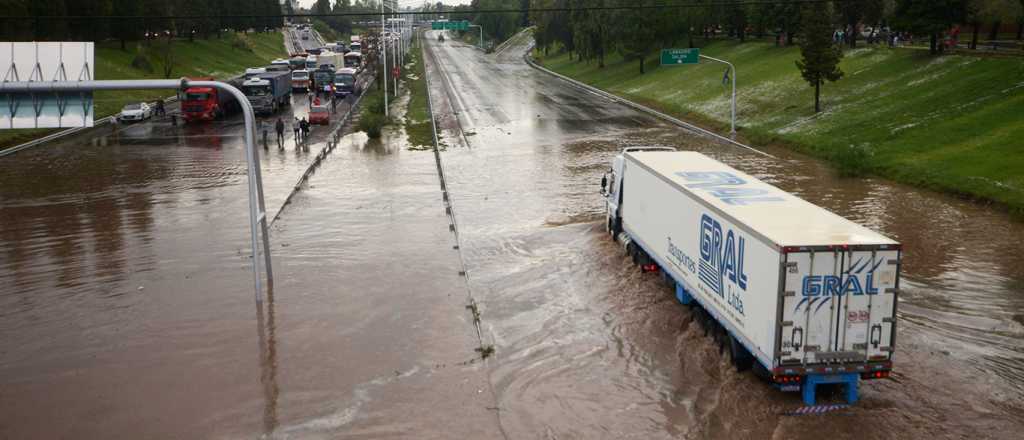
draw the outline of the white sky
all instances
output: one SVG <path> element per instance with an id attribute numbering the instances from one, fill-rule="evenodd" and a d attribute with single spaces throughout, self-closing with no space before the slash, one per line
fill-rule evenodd
<path id="1" fill-rule="evenodd" d="M 440 0 L 446 5 L 450 5 L 469 4 L 471 0 Z M 317 0 L 298 0 L 298 3 L 303 7 L 308 8 L 315 4 Z M 403 6 L 414 4 L 418 5 L 424 2 L 421 0 L 400 0 L 400 4 Z M 436 4 L 437 0 L 434 0 L 429 3 Z M 332 6 L 335 0 L 331 0 Z"/>

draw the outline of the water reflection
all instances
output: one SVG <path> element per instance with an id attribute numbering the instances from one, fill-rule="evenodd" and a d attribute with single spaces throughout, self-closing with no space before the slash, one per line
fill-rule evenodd
<path id="1" fill-rule="evenodd" d="M 259 351 L 260 358 L 259 363 L 261 374 L 260 381 L 262 388 L 264 405 L 263 414 L 263 431 L 265 437 L 270 436 L 279 425 L 277 408 L 280 391 L 277 379 L 277 350 L 273 287 L 269 285 L 265 303 L 257 303 L 257 324 Z"/>

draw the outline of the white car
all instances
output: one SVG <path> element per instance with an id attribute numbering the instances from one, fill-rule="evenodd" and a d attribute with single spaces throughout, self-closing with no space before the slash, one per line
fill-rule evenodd
<path id="1" fill-rule="evenodd" d="M 148 119 L 153 116 L 153 109 L 148 103 L 131 103 L 125 105 L 118 116 L 118 120 L 123 122 L 136 121 L 140 121 Z"/>

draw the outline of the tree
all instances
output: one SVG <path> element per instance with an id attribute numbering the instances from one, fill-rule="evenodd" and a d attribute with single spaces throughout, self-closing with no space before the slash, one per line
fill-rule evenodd
<path id="1" fill-rule="evenodd" d="M 646 10 L 635 9 L 621 14 L 618 24 L 620 37 L 619 51 L 626 60 L 638 60 L 641 74 L 645 74 L 645 57 L 653 48 L 655 40 L 654 20 Z M 620 0 L 621 2 L 636 5 L 646 5 L 651 1 Z"/>
<path id="2" fill-rule="evenodd" d="M 0 17 L 0 40 L 5 41 L 24 41 L 32 39 L 32 27 L 29 21 L 19 18 L 6 18 Z M 13 17 L 22 17 L 30 15 L 30 10 L 26 0 L 0 0 L 0 10 L 4 11 L 6 15 Z"/>
<path id="3" fill-rule="evenodd" d="M 862 18 L 864 10 L 863 7 L 863 1 L 859 0 L 842 0 L 838 2 L 841 15 L 843 19 L 842 23 L 848 30 L 845 34 L 846 41 L 851 49 L 855 48 L 858 32 L 858 26 Z"/>
<path id="4" fill-rule="evenodd" d="M 802 37 L 800 43 L 802 59 L 795 62 L 803 77 L 815 90 L 815 113 L 820 112 L 820 87 L 826 81 L 834 82 L 844 76 L 838 65 L 842 57 L 842 51 L 832 43 L 832 32 L 831 9 L 827 3 L 813 3 L 804 6 L 802 13 Z"/>
<path id="5" fill-rule="evenodd" d="M 955 24 L 960 23 L 967 19 L 968 0 L 897 0 L 894 23 L 898 27 L 919 34 L 930 35 L 930 53 L 934 55 L 939 53 L 942 49 L 938 42 L 941 34 Z"/>
<path id="6" fill-rule="evenodd" d="M 61 19 L 37 19 L 34 21 L 33 28 L 35 32 L 34 39 L 41 41 L 66 41 L 68 34 L 68 27 L 66 21 Z M 67 15 L 67 9 L 65 4 L 65 0 L 31 0 L 27 2 L 30 14 L 34 17 L 45 16 L 52 16 L 59 17 Z"/>
<path id="7" fill-rule="evenodd" d="M 126 20 L 128 21 L 117 23 L 112 26 L 112 33 L 115 38 L 119 39 L 121 50 L 126 50 L 126 40 L 138 40 L 143 31 L 140 23 L 135 20 Z M 116 16 L 136 16 L 141 14 L 141 6 L 137 0 L 114 0 L 112 6 L 112 14 Z"/>

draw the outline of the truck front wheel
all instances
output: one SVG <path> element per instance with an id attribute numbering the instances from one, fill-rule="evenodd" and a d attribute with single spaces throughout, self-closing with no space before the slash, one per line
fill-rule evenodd
<path id="1" fill-rule="evenodd" d="M 610 218 L 608 221 L 608 225 L 607 227 L 610 234 L 613 240 L 617 239 L 618 234 L 621 232 L 621 227 L 618 221 L 614 218 Z"/>

